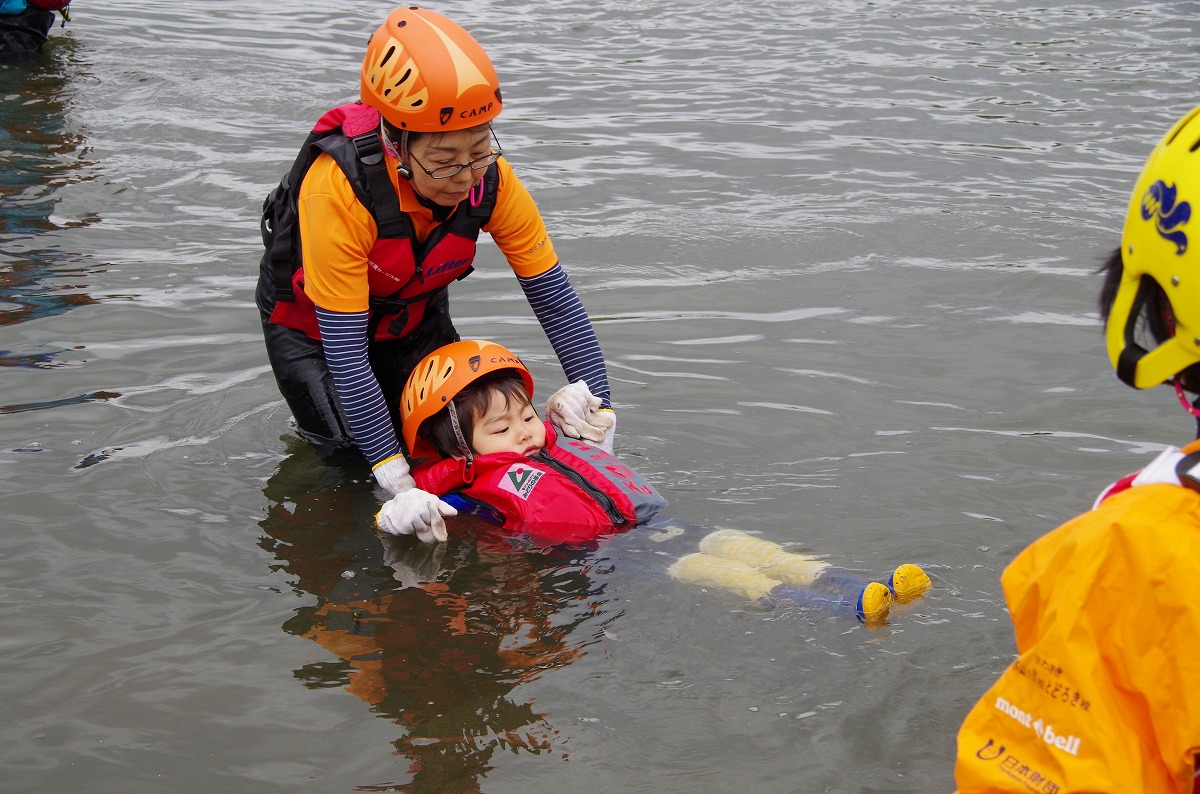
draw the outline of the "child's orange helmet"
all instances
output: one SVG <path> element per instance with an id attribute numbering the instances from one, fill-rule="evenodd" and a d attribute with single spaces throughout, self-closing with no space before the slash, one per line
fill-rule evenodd
<path id="1" fill-rule="evenodd" d="M 419 429 L 425 421 L 436 414 L 467 386 L 484 376 L 501 371 L 512 370 L 520 377 L 531 400 L 534 393 L 534 384 L 532 376 L 517 356 L 501 345 L 486 340 L 461 340 L 441 347 L 429 354 L 420 361 L 408 378 L 401 396 L 400 409 L 403 439 L 412 458 L 439 458 L 440 455 L 429 440 L 419 435 Z"/>
<path id="2" fill-rule="evenodd" d="M 436 132 L 466 129 L 492 121 L 503 108 L 498 76 L 486 52 L 466 30 L 442 15 L 416 6 L 406 6 L 393 11 L 370 38 L 361 71 L 360 100 L 380 111 L 386 120 L 399 129 L 415 132 Z"/>

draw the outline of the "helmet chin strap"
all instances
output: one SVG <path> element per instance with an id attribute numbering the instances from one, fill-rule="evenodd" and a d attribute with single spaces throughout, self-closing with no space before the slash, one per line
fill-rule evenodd
<path id="1" fill-rule="evenodd" d="M 381 114 L 379 133 L 384 147 L 387 153 L 398 161 L 397 172 L 400 178 L 408 182 L 412 190 L 422 204 L 433 211 L 436 220 L 443 221 L 448 214 L 450 209 L 441 206 L 421 193 L 413 180 L 413 172 L 411 166 L 403 160 L 409 154 L 408 145 L 408 130 L 402 130 L 399 146 L 388 136 Z"/>
<path id="2" fill-rule="evenodd" d="M 387 132 L 384 119 L 381 113 L 380 117 L 379 134 L 386 152 L 398 161 L 397 172 L 402 179 L 411 180 L 413 176 L 411 166 L 404 162 L 403 154 L 407 154 L 408 130 L 401 131 L 401 140 L 398 149 Z"/>
<path id="3" fill-rule="evenodd" d="M 466 459 L 468 468 L 473 464 L 473 455 L 462 431 L 456 407 L 452 399 L 447 405 L 452 428 L 460 451 Z"/>

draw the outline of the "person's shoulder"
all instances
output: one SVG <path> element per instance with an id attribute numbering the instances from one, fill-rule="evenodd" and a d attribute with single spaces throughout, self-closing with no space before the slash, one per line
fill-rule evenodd
<path id="1" fill-rule="evenodd" d="M 314 160 L 305 173 L 301 188 L 301 195 L 318 192 L 339 192 L 348 191 L 352 193 L 352 189 L 345 174 L 334 158 L 326 152 L 322 152 Z"/>
<path id="2" fill-rule="evenodd" d="M 495 162 L 498 172 L 502 179 L 506 177 L 517 179 L 515 171 L 510 162 L 502 155 Z"/>
<path id="3" fill-rule="evenodd" d="M 360 223 L 365 223 L 370 214 L 359 200 L 354 188 L 334 158 L 326 153 L 321 153 L 314 161 L 304 176 L 297 199 L 311 207 L 314 200 L 321 206 L 321 212 L 334 212 L 348 214 L 357 218 Z M 329 219 L 325 218 L 322 222 L 328 224 Z"/>
<path id="4" fill-rule="evenodd" d="M 1124 477 L 1104 492 L 1093 508 L 1069 520 L 1032 543 L 1029 548 L 1038 550 L 1041 554 L 1056 553 L 1069 555 L 1097 553 L 1101 550 L 1124 549 L 1177 549 L 1184 540 L 1191 546 L 1193 536 L 1200 544 L 1200 490 L 1183 484 L 1175 474 L 1174 465 L 1184 458 L 1178 450 L 1168 449 L 1137 474 Z"/>
<path id="5" fill-rule="evenodd" d="M 510 200 L 515 197 L 522 200 L 531 200 L 530 195 L 511 164 L 502 156 L 496 162 L 498 178 L 497 189 L 498 200 L 502 201 L 506 198 Z"/>

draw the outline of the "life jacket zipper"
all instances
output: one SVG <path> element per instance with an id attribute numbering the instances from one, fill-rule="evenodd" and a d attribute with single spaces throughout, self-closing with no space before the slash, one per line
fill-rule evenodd
<path id="1" fill-rule="evenodd" d="M 619 526 L 627 523 L 627 519 L 621 512 L 611 497 L 573 468 L 550 455 L 543 449 L 532 455 L 531 459 L 537 460 L 560 472 L 577 485 L 589 495 L 603 508 L 614 525 Z"/>

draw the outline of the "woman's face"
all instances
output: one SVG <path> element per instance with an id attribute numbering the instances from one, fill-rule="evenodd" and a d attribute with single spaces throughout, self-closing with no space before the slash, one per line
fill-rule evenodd
<path id="1" fill-rule="evenodd" d="M 478 128 L 419 136 L 415 141 L 410 141 L 408 146 L 413 186 L 421 196 L 439 205 L 451 207 L 466 199 L 470 190 L 483 176 L 485 169 L 462 168 L 457 174 L 448 178 L 435 179 L 427 173 L 447 166 L 464 165 L 487 156 L 492 152 L 490 128 L 486 125 Z"/>

